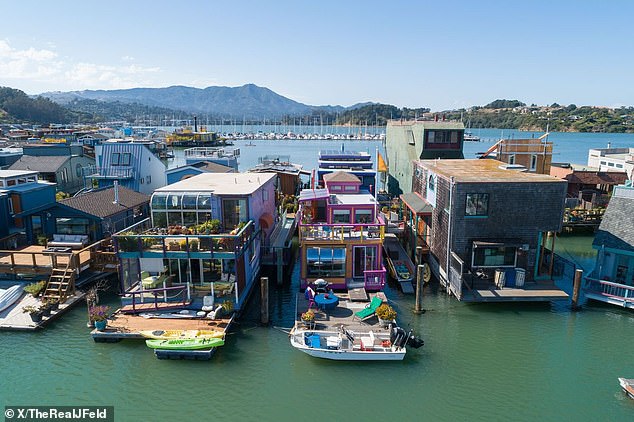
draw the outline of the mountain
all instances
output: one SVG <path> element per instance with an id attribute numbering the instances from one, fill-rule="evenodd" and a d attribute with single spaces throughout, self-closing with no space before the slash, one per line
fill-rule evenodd
<path id="1" fill-rule="evenodd" d="M 239 87 L 209 87 L 202 89 L 183 86 L 173 86 L 165 88 L 139 88 L 116 90 L 91 90 L 64 92 L 48 92 L 41 95 L 63 105 L 79 100 L 95 100 L 107 102 L 132 103 L 192 113 L 198 113 L 221 117 L 256 119 L 279 117 L 289 115 L 309 115 L 320 111 L 328 113 L 335 113 L 346 109 L 340 106 L 329 106 L 317 107 L 303 104 L 280 95 L 267 88 L 257 86 L 253 84 L 247 84 Z"/>

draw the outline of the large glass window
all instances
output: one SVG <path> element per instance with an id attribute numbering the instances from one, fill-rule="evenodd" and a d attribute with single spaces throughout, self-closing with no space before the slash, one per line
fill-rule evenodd
<path id="1" fill-rule="evenodd" d="M 162 193 L 156 193 L 152 196 L 151 203 L 151 207 L 153 210 L 157 210 L 166 209 L 166 203 L 167 195 Z"/>
<path id="2" fill-rule="evenodd" d="M 355 211 L 355 223 L 362 224 L 367 224 L 371 222 L 372 212 L 372 210 L 360 209 L 356 210 Z"/>
<path id="3" fill-rule="evenodd" d="M 185 209 L 196 209 L 197 207 L 197 195 L 195 194 L 184 194 L 182 198 L 182 208 Z"/>
<path id="4" fill-rule="evenodd" d="M 88 219 L 82 218 L 56 218 L 56 226 L 57 228 L 56 233 L 65 234 L 89 234 L 89 227 L 90 223 Z"/>
<path id="5" fill-rule="evenodd" d="M 248 221 L 247 199 L 223 199 L 223 225 L 226 230 L 231 230 L 235 227 L 241 222 L 245 222 Z"/>
<path id="6" fill-rule="evenodd" d="M 167 227 L 167 213 L 160 211 L 158 212 L 153 212 L 152 214 L 154 227 Z"/>
<path id="7" fill-rule="evenodd" d="M 168 197 L 167 204 L 167 208 L 170 209 L 181 209 L 181 194 L 170 194 Z"/>
<path id="8" fill-rule="evenodd" d="M 120 163 L 120 153 L 112 153 L 111 158 L 111 165 L 116 166 L 118 166 Z"/>
<path id="9" fill-rule="evenodd" d="M 346 248 L 331 248 L 313 247 L 307 249 L 307 277 L 345 277 Z"/>
<path id="10" fill-rule="evenodd" d="M 487 267 L 510 266 L 515 266 L 516 260 L 516 247 L 475 247 L 473 254 L 473 267 Z"/>
<path id="11" fill-rule="evenodd" d="M 123 153 L 121 156 L 120 165 L 125 166 L 129 166 L 131 161 L 131 153 Z"/>
<path id="12" fill-rule="evenodd" d="M 466 204 L 465 215 L 470 216 L 488 216 L 488 210 L 489 194 L 483 193 L 474 193 L 472 194 L 466 194 Z"/>
<path id="13" fill-rule="evenodd" d="M 366 270 L 372 270 L 376 269 L 376 247 L 354 247 L 354 262 L 353 266 L 354 272 L 353 277 L 363 277 Z"/>
<path id="14" fill-rule="evenodd" d="M 332 222 L 335 223 L 350 223 L 350 210 L 333 210 Z"/>

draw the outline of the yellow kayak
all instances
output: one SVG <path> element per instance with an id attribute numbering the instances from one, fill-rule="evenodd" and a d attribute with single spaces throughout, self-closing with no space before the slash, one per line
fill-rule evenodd
<path id="1" fill-rule="evenodd" d="M 140 331 L 140 333 L 144 338 L 165 340 L 174 339 L 193 339 L 197 338 L 199 339 L 208 338 L 223 338 L 224 334 L 223 332 L 211 330 L 156 330 L 150 331 Z"/>

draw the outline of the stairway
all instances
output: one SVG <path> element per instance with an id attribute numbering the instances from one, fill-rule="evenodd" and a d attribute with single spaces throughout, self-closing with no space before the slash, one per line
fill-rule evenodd
<path id="1" fill-rule="evenodd" d="M 43 300 L 56 299 L 60 304 L 65 302 L 68 297 L 73 295 L 75 291 L 75 278 L 76 274 L 75 269 L 70 265 L 73 260 L 71 255 L 67 264 L 63 267 L 53 268 L 43 295 Z"/>

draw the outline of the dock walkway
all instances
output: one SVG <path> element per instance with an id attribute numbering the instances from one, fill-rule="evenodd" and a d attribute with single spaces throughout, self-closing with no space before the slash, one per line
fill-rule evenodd
<path id="1" fill-rule="evenodd" d="M 0 330 L 14 330 L 33 331 L 42 328 L 52 321 L 58 318 L 66 312 L 85 297 L 85 293 L 78 291 L 73 295 L 67 298 L 66 302 L 60 304 L 57 311 L 52 311 L 50 316 L 43 317 L 42 321 L 37 323 L 33 322 L 29 314 L 22 311 L 25 306 L 34 306 L 38 307 L 41 303 L 39 300 L 28 294 L 23 294 L 22 298 L 9 308 L 0 313 Z"/>

